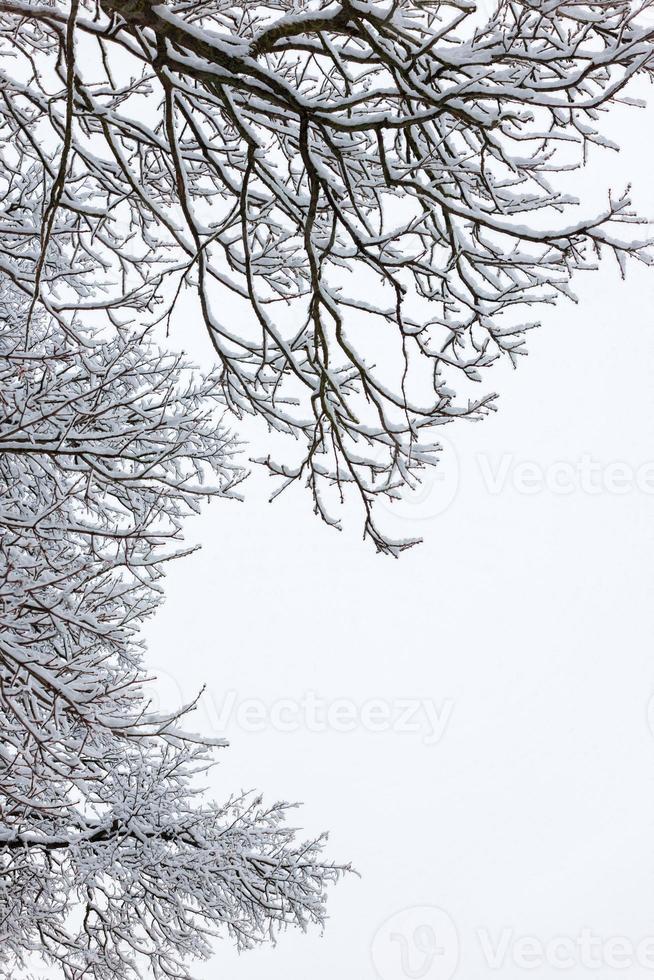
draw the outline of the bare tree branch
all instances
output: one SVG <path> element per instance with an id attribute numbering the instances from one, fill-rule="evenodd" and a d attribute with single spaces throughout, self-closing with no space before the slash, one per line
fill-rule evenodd
<path id="1" fill-rule="evenodd" d="M 7 55 L 0 71 L 0 157 L 4 165 L 0 268 L 66 326 L 80 308 L 112 319 L 167 320 L 182 290 L 198 291 L 200 311 L 220 364 L 223 401 L 235 414 L 255 413 L 276 430 L 299 437 L 285 459 L 263 458 L 282 488 L 295 480 L 307 481 L 320 516 L 338 526 L 337 503 L 350 487 L 362 498 L 367 531 L 380 550 L 396 554 L 411 542 L 390 542 L 373 520 L 377 496 L 395 497 L 438 457 L 438 427 L 460 417 L 479 418 L 493 407 L 494 394 L 475 391 L 496 359 L 522 355 L 533 306 L 570 296 L 573 273 L 595 267 L 602 250 L 650 262 L 651 254 L 624 192 L 612 192 L 601 214 L 587 214 L 565 189 L 567 172 L 583 163 L 590 145 L 610 146 L 599 127 L 600 111 L 621 100 L 633 76 L 652 73 L 651 4 L 612 0 L 575 4 L 562 0 L 504 0 L 486 22 L 469 3 L 404 0 L 275 0 L 255 5 L 224 1 L 81 0 L 75 21 L 70 3 L 0 2 L 0 50 Z M 47 258 L 39 244 L 43 226 L 34 216 L 47 200 L 58 203 Z M 76 58 L 66 57 L 63 36 L 74 22 Z M 64 161 L 67 180 L 55 194 Z"/>
<path id="2" fill-rule="evenodd" d="M 121 329 L 108 339 L 78 327 L 75 340 L 36 308 L 25 345 L 30 298 L 0 279 L 0 799 L 0 977 L 27 974 L 34 954 L 67 980 L 137 980 L 148 965 L 156 978 L 190 978 L 189 960 L 208 957 L 212 935 L 229 935 L 244 949 L 271 937 L 278 928 L 324 922 L 325 889 L 344 869 L 322 861 L 322 840 L 298 843 L 295 830 L 282 822 L 288 805 L 265 806 L 247 794 L 218 805 L 201 798 L 198 780 L 213 763 L 213 750 L 227 742 L 186 732 L 183 722 L 195 704 L 169 714 L 153 713 L 138 629 L 161 601 L 165 562 L 183 553 L 182 521 L 209 498 L 232 495 L 245 473 L 234 457 L 238 448 L 215 412 L 220 383 L 218 373 L 197 374 L 179 356 L 162 353 L 148 337 Z"/>

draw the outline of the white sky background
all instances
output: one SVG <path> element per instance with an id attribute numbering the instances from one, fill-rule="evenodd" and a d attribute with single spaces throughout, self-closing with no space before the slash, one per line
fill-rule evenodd
<path id="1" fill-rule="evenodd" d="M 269 798 L 304 801 L 296 822 L 310 834 L 330 830 L 329 856 L 353 863 L 360 872 L 332 890 L 326 935 L 287 933 L 278 944 L 238 957 L 227 942 L 219 945 L 214 959 L 196 970 L 203 980 L 373 980 L 376 965 L 382 980 L 557 976 L 648 977 L 654 972 L 654 940 L 650 946 L 650 968 L 624 956 L 611 940 L 621 936 L 634 946 L 654 933 L 654 738 L 648 724 L 648 701 L 654 690 L 651 599 L 654 558 L 654 272 L 632 265 L 625 284 L 608 258 L 600 272 L 577 278 L 578 307 L 566 302 L 541 314 L 545 325 L 529 337 L 529 356 L 514 373 L 492 371 L 485 384 L 500 391 L 499 412 L 482 423 L 456 423 L 445 430 L 447 451 L 420 500 L 402 506 L 394 525 L 401 537 L 421 533 L 425 543 L 393 561 L 362 542 L 359 512 L 348 513 L 340 535 L 312 516 L 309 495 L 297 488 L 268 506 L 269 479 L 257 472 L 245 485 L 246 503 L 215 502 L 189 525 L 189 540 L 202 542 L 202 552 L 169 568 L 166 604 L 147 628 L 150 667 L 159 675 L 163 703 L 171 707 L 206 683 L 205 706 L 195 714 L 192 727 L 231 739 L 210 787 L 219 799 L 242 788 L 257 788 Z M 342 698 L 357 707 L 379 698 L 394 712 L 398 699 L 431 704 L 447 724 L 440 740 L 430 739 L 431 723 L 420 713 L 421 731 L 373 731 L 362 722 L 352 731 L 310 731 L 298 707 L 292 732 L 266 722 L 261 732 L 238 723 L 237 706 L 254 697 L 269 711 L 280 698 L 300 702 L 309 691 L 325 705 Z M 651 164 L 652 111 L 620 110 L 609 129 L 625 146 L 621 156 L 607 155 L 585 175 L 599 195 L 632 181 L 639 211 L 654 216 Z M 571 494 L 546 488 L 525 494 L 520 463 L 534 462 L 544 477 L 568 479 L 557 463 L 583 464 L 584 456 L 603 466 L 591 479 L 619 480 L 610 464 L 627 463 L 627 493 L 584 491 L 579 475 Z M 546 952 L 544 964 L 526 972 L 520 937 L 577 939 L 585 927 L 602 940 L 599 971 L 578 961 L 567 971 Z M 171 343 L 209 355 L 199 325 L 179 318 Z M 492 944 L 509 941 L 503 964 L 491 964 L 484 952 L 484 934 Z M 256 428 L 249 456 L 266 452 L 266 433 Z M 638 468 L 648 463 L 650 492 L 638 483 Z M 429 926 L 436 927 L 440 952 L 430 952 Z M 233 701 L 233 714 L 224 729 L 218 722 Z M 451 918 L 421 910 L 437 906 Z"/>

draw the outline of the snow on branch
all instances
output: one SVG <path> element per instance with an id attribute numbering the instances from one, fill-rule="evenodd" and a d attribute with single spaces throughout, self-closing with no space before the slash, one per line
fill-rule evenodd
<path id="1" fill-rule="evenodd" d="M 191 289 L 217 355 L 223 400 L 236 414 L 255 413 L 275 429 L 295 436 L 284 459 L 263 457 L 281 486 L 306 481 L 322 518 L 337 526 L 339 496 L 354 488 L 365 508 L 365 529 L 380 550 L 395 554 L 410 542 L 391 542 L 376 525 L 372 509 L 378 495 L 397 496 L 438 458 L 438 427 L 460 417 L 479 418 L 493 407 L 493 394 L 474 391 L 498 357 L 514 362 L 524 350 L 524 331 L 535 324 L 530 308 L 570 294 L 573 273 L 595 267 L 602 251 L 651 262 L 651 253 L 623 190 L 614 189 L 601 213 L 587 213 L 566 189 L 566 173 L 582 164 L 591 145 L 610 146 L 599 125 L 602 111 L 616 101 L 629 101 L 628 85 L 636 75 L 653 73 L 651 0 L 574 3 L 563 0 L 505 0 L 486 18 L 471 3 L 406 0 L 272 0 L 252 4 L 229 0 L 88 0 L 47 4 L 0 0 L 0 157 L 3 163 L 0 231 L 6 244 L 0 263 L 20 290 L 39 297 L 52 316 L 68 324 L 75 309 L 95 310 L 113 319 L 167 320 L 182 290 Z"/>
<path id="2" fill-rule="evenodd" d="M 273 936 L 280 927 L 324 922 L 325 887 L 343 870 L 322 861 L 322 840 L 301 843 L 283 820 L 287 805 L 267 806 L 247 795 L 217 806 L 200 794 L 198 779 L 213 763 L 213 747 L 227 743 L 185 733 L 184 717 L 193 706 L 167 716 L 151 712 L 138 628 L 160 602 L 164 562 L 183 553 L 182 523 L 205 499 L 232 495 L 245 474 L 236 454 L 238 448 L 216 411 L 220 377 L 191 370 L 181 357 L 161 352 L 148 336 L 120 329 L 108 339 L 78 327 L 72 337 L 11 283 L 0 282 L 0 977 L 27 975 L 33 954 L 67 980 L 137 980 L 147 964 L 156 978 L 190 978 L 189 960 L 210 955 L 212 936 L 229 935 L 243 949 Z"/>

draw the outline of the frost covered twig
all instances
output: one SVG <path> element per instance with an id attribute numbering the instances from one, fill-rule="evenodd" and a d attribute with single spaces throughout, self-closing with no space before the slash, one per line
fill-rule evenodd
<path id="1" fill-rule="evenodd" d="M 516 361 L 533 320 L 529 308 L 570 294 L 573 272 L 594 267 L 601 250 L 649 261 L 651 256 L 625 193 L 612 193 L 602 214 L 585 214 L 564 188 L 564 173 L 581 165 L 591 144 L 610 145 L 599 125 L 601 110 L 620 100 L 634 76 L 653 72 L 651 1 L 504 0 L 485 18 L 469 3 L 408 0 L 268 0 L 250 5 L 233 0 L 81 0 L 75 21 L 74 53 L 66 43 L 72 5 L 0 1 L 0 81 L 1 234 L 6 245 L 0 264 L 26 294 L 37 288 L 50 313 L 66 322 L 74 307 L 165 320 L 184 286 L 199 290 L 200 312 L 219 358 L 223 399 L 236 413 L 255 412 L 274 428 L 298 437 L 296 459 L 270 459 L 270 471 L 283 482 L 307 481 L 321 516 L 336 524 L 333 495 L 355 487 L 366 509 L 366 530 L 381 550 L 397 553 L 404 544 L 390 542 L 374 523 L 373 504 L 380 493 L 393 497 L 415 481 L 417 469 L 437 460 L 439 426 L 462 416 L 477 418 L 492 408 L 492 396 L 473 391 L 497 357 Z M 63 152 L 67 154 L 67 176 L 43 261 L 36 213 L 56 185 Z"/>
<path id="2" fill-rule="evenodd" d="M 0 977 L 27 976 L 34 955 L 67 980 L 137 980 L 148 965 L 156 978 L 189 978 L 189 959 L 209 956 L 211 936 L 225 934 L 247 948 L 286 926 L 323 922 L 326 886 L 343 870 L 322 860 L 322 840 L 298 843 L 294 829 L 284 824 L 285 804 L 268 807 L 248 795 L 218 805 L 206 801 L 197 780 L 212 763 L 214 746 L 226 743 L 185 733 L 186 708 L 166 716 L 152 712 L 138 629 L 160 601 L 164 562 L 182 553 L 182 523 L 206 498 L 231 495 L 245 474 L 235 455 L 237 447 L 216 413 L 219 377 L 191 371 L 180 356 L 162 353 L 148 337 L 120 330 L 107 340 L 87 330 L 69 336 L 37 307 L 28 332 L 29 300 L 0 279 Z"/>

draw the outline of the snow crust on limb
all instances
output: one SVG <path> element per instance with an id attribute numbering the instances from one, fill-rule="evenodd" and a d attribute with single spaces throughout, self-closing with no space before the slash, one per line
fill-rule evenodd
<path id="1" fill-rule="evenodd" d="M 168 716 L 152 712 L 138 628 L 160 603 L 165 562 L 186 553 L 181 542 L 182 522 L 209 498 L 233 495 L 244 474 L 235 442 L 216 413 L 219 377 L 191 370 L 182 357 L 160 351 L 148 336 L 118 329 L 108 340 L 77 327 L 73 337 L 38 309 L 29 322 L 29 301 L 12 284 L 0 279 L 0 977 L 27 977 L 34 955 L 67 980 L 133 980 L 144 976 L 188 978 L 191 959 L 210 955 L 212 937 L 228 935 L 243 949 L 274 936 L 279 928 L 324 922 L 326 888 L 343 870 L 323 861 L 323 839 L 303 843 L 285 822 L 287 804 L 266 805 L 249 793 L 218 804 L 207 799 L 200 780 L 214 761 L 214 748 L 227 743 L 186 732 L 185 719 L 193 705 Z"/>
<path id="2" fill-rule="evenodd" d="M 374 503 L 381 494 L 394 498 L 438 460 L 438 426 L 462 417 L 477 419 L 493 408 L 493 393 L 478 387 L 498 357 L 514 362 L 524 350 L 524 332 L 536 324 L 531 308 L 572 294 L 573 273 L 596 266 L 600 252 L 652 260 L 625 191 L 614 187 L 600 213 L 591 213 L 568 192 L 567 172 L 582 164 L 591 145 L 611 147 L 600 126 L 603 109 L 630 100 L 627 87 L 636 76 L 653 72 L 652 0 L 503 0 L 487 16 L 465 0 L 270 0 L 254 4 L 230 0 L 65 0 L 50 4 L 0 0 L 0 163 L 0 231 L 7 246 L 0 264 L 25 293 L 37 293 L 52 315 L 67 321 L 74 307 L 145 319 L 167 318 L 181 289 L 197 291 L 200 312 L 220 363 L 223 401 L 236 413 L 253 412 L 282 433 L 294 435 L 285 454 L 262 458 L 282 488 L 295 481 L 307 482 L 318 514 L 338 527 L 340 495 L 354 488 L 365 510 L 365 531 L 380 550 L 395 554 L 411 543 L 390 541 L 374 519 Z"/>

